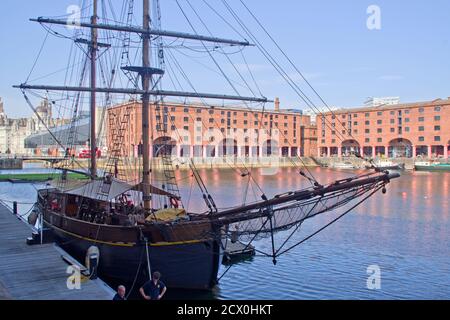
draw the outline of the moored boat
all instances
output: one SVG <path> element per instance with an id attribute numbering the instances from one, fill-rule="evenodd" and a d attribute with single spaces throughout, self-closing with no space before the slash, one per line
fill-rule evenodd
<path id="1" fill-rule="evenodd" d="M 357 169 L 357 168 L 352 162 L 348 161 L 343 161 L 345 162 L 337 162 L 333 164 L 330 165 L 331 168 L 338 169 L 347 169 L 345 170 Z"/>
<path id="2" fill-rule="evenodd" d="M 388 160 L 378 160 L 374 162 L 373 165 L 367 165 L 366 168 L 368 169 L 372 169 L 374 165 L 377 169 L 382 170 L 404 170 L 405 168 L 405 164 L 403 163 L 396 163 L 392 161 Z"/>
<path id="3" fill-rule="evenodd" d="M 415 165 L 415 170 L 418 171 L 440 172 L 450 172 L 450 163 L 443 163 L 426 161 L 424 162 L 416 162 Z"/>

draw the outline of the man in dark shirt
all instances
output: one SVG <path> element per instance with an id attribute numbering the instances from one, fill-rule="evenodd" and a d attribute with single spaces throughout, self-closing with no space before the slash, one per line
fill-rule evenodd
<path id="1" fill-rule="evenodd" d="M 165 294 L 167 290 L 167 289 L 164 283 L 160 280 L 161 276 L 162 275 L 158 272 L 154 272 L 153 275 L 152 280 L 151 280 L 144 284 L 142 288 L 140 288 L 140 292 L 144 299 L 147 300 L 160 300 Z"/>
<path id="2" fill-rule="evenodd" d="M 126 293 L 126 289 L 123 285 L 119 286 L 116 294 L 113 299 L 113 301 L 119 301 L 126 300 L 125 293 Z"/>

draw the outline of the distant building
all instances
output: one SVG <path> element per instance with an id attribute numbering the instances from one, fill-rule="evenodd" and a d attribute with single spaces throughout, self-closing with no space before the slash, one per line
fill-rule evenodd
<path id="1" fill-rule="evenodd" d="M 375 107 L 385 105 L 398 105 L 400 102 L 400 97 L 370 97 L 365 101 L 364 106 L 367 107 Z"/>
<path id="2" fill-rule="evenodd" d="M 69 120 L 59 119 L 54 119 L 52 115 L 52 108 L 50 103 L 46 100 L 42 101 L 40 105 L 36 109 L 36 114 L 29 118 L 12 119 L 8 117 L 4 109 L 4 103 L 0 97 L 0 154 L 23 155 L 30 155 L 33 151 L 25 147 L 25 139 L 35 133 L 47 131 L 47 128 L 53 128 L 62 125 L 67 124 Z"/>
<path id="3" fill-rule="evenodd" d="M 65 151 L 54 138 L 55 136 L 60 143 L 69 148 L 76 150 L 89 148 L 90 139 L 90 122 L 89 113 L 81 111 L 74 125 L 72 125 L 70 120 L 66 120 L 62 123 L 44 130 L 35 133 L 26 137 L 24 144 L 28 153 L 46 153 L 46 150 L 53 152 L 56 150 L 62 155 Z M 97 134 L 97 145 L 103 152 L 106 147 L 106 127 L 105 123 L 106 113 L 105 108 L 97 108 L 96 116 Z"/>
<path id="4" fill-rule="evenodd" d="M 450 98 L 445 100 L 439 99 L 432 101 L 391 105 L 385 104 L 381 106 L 343 109 L 323 114 L 317 121 L 318 137 L 318 153 L 322 156 L 343 156 L 358 152 L 363 155 L 370 157 L 380 156 L 387 157 L 415 157 L 420 156 L 432 158 L 437 157 L 448 158 L 450 151 Z"/>

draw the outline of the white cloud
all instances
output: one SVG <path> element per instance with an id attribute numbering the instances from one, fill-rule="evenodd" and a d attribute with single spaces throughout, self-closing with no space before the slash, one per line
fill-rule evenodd
<path id="1" fill-rule="evenodd" d="M 379 80 L 386 81 L 399 81 L 404 79 L 404 77 L 400 75 L 384 75 L 379 77 Z"/>

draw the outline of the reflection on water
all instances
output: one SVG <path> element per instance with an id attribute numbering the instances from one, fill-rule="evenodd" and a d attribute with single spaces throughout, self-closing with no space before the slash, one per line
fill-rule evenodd
<path id="1" fill-rule="evenodd" d="M 407 173 L 390 184 L 386 195 L 377 194 L 336 224 L 288 254 L 280 258 L 276 267 L 269 258 L 257 257 L 233 266 L 212 293 L 171 292 L 171 298 L 226 299 L 450 299 L 450 293 L 450 227 L 449 189 L 450 173 Z M 260 175 L 260 170 L 254 170 L 253 177 L 257 183 L 248 183 L 248 177 L 243 178 L 233 170 L 201 170 L 201 176 L 220 209 L 257 200 L 261 194 L 258 185 L 270 196 L 311 186 L 293 169 L 283 169 L 275 176 Z M 177 171 L 185 204 L 191 211 L 200 212 L 207 210 L 188 171 Z M 32 185 L 0 183 L 0 199 L 29 202 L 35 200 L 36 192 Z M 311 170 L 315 177 L 323 183 L 349 176 L 351 172 L 317 168 Z M 366 288 L 367 269 L 371 265 L 378 265 L 381 269 L 381 290 L 372 291 Z M 303 225 L 303 232 L 295 236 L 300 239 L 331 218 L 321 216 Z M 262 239 L 255 244 L 259 249 L 270 250 L 270 239 Z M 21 212 L 27 211 L 29 207 L 19 206 Z M 220 275 L 227 267 L 221 266 Z"/>
<path id="2" fill-rule="evenodd" d="M 222 299 L 450 299 L 450 226 L 449 193 L 450 173 L 419 173 L 405 172 L 403 176 L 390 184 L 386 195 L 379 193 L 330 228 L 283 257 L 279 258 L 277 266 L 273 266 L 271 259 L 259 257 L 232 267 L 221 282 L 215 296 Z M 227 207 L 243 203 L 246 189 L 250 202 L 260 197 L 261 193 L 254 184 L 248 187 L 248 180 L 232 170 L 203 170 L 201 174 L 219 207 Z M 259 170 L 254 170 L 254 178 L 268 196 L 309 187 L 309 182 L 304 179 L 293 169 L 283 169 L 275 176 L 262 176 Z M 322 184 L 353 175 L 352 172 L 318 168 L 311 171 Z M 371 264 L 380 266 L 382 274 L 382 288 L 378 292 L 366 289 L 367 269 Z M 298 241 L 331 219 L 328 217 L 320 217 L 303 225 L 303 231 L 297 235 Z M 190 202 L 189 209 L 195 211 L 206 210 L 198 193 Z M 270 239 L 263 239 L 256 243 L 257 248 L 264 248 L 270 252 Z M 182 180 L 183 190 L 190 189 L 190 180 Z M 178 178 L 183 178 L 186 173 L 180 172 Z M 222 266 L 221 273 L 227 268 Z M 190 194 L 185 192 L 184 198 Z"/>

